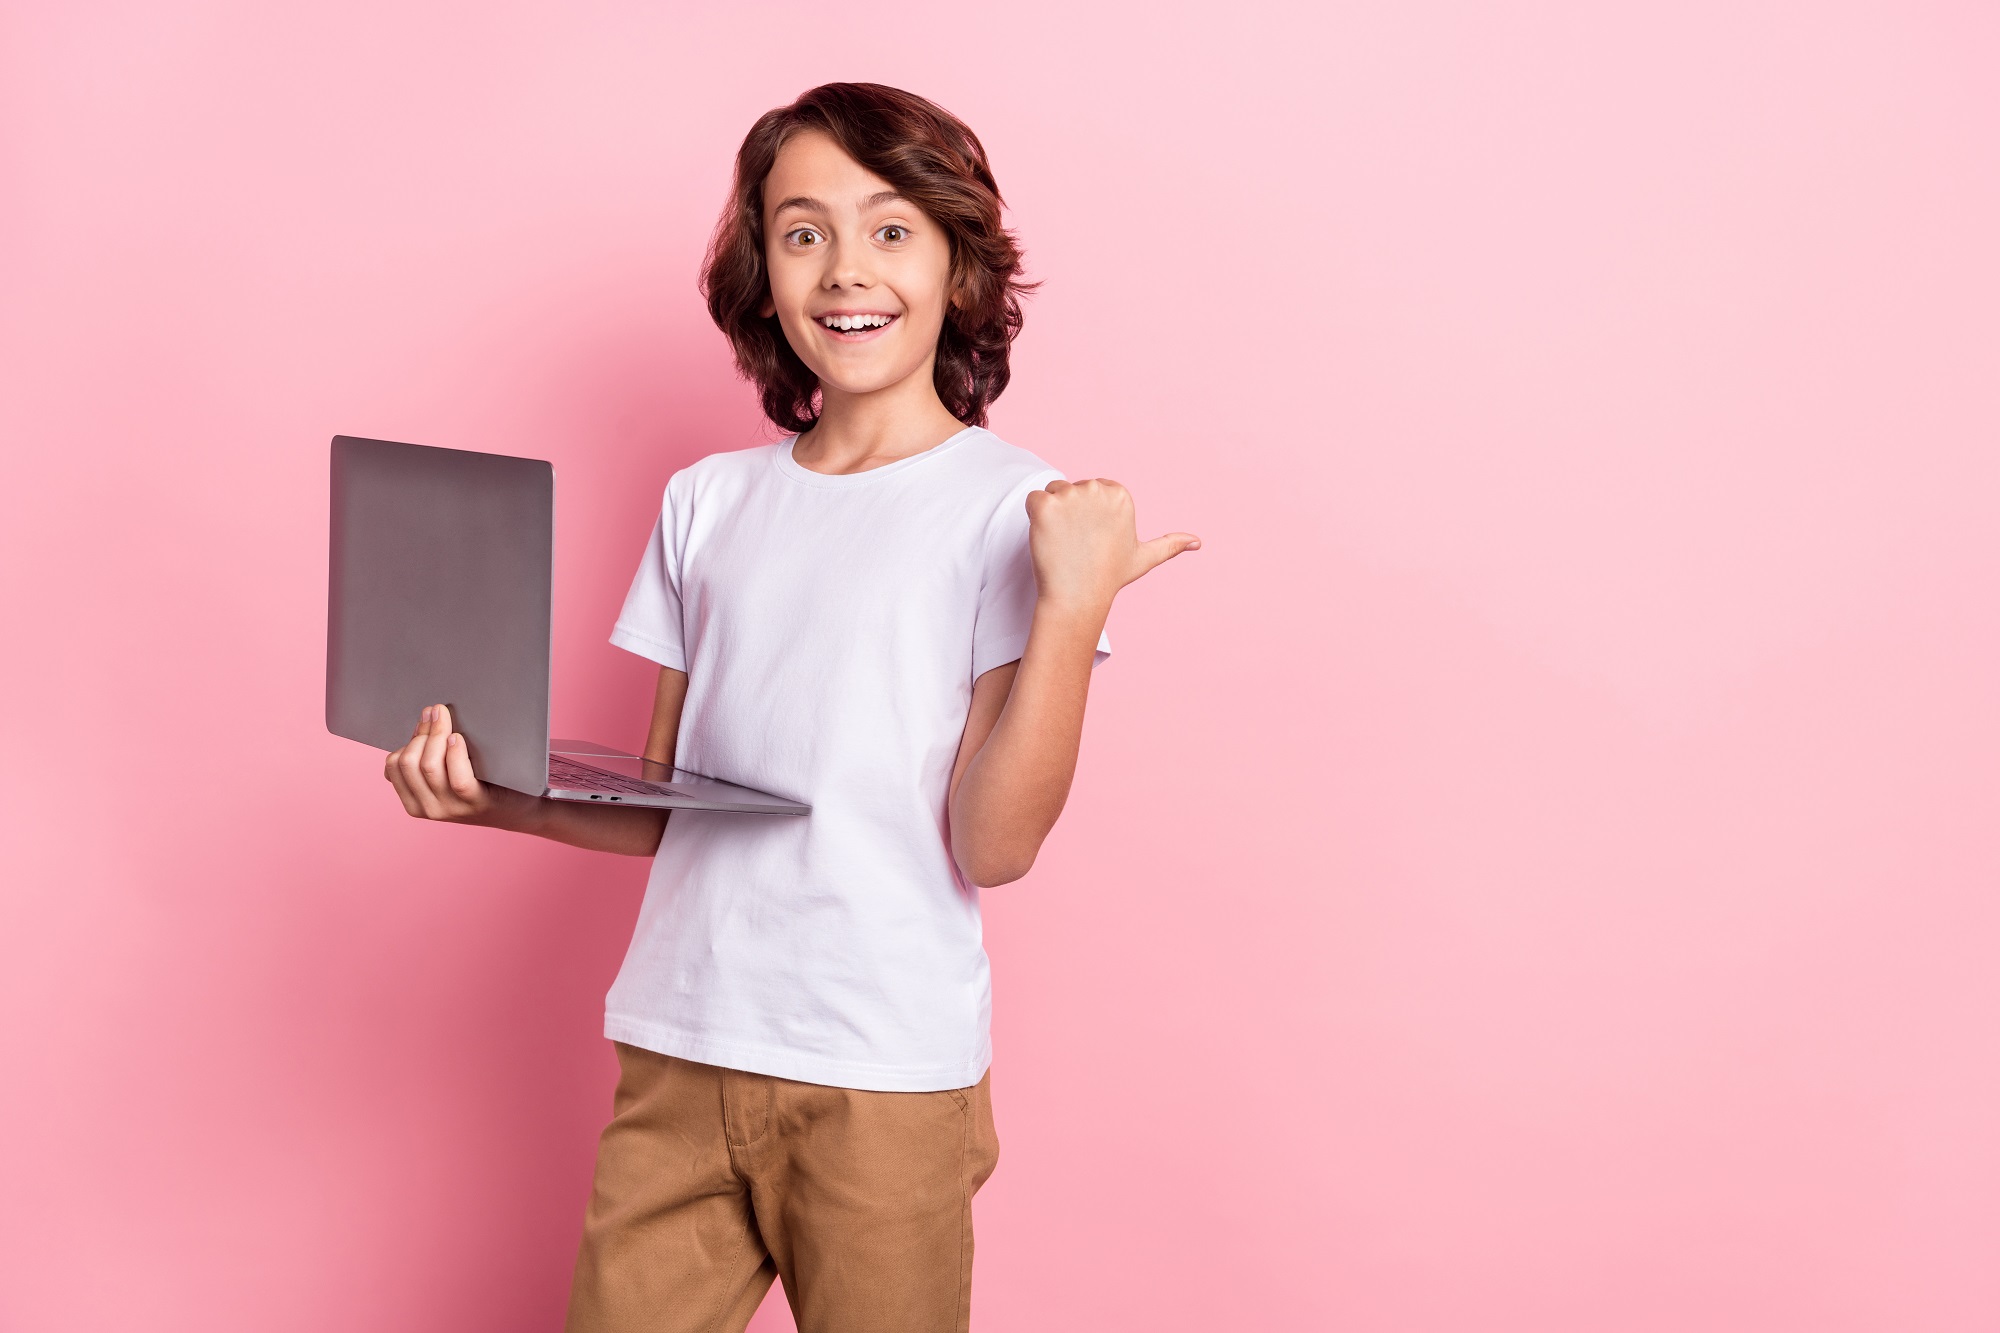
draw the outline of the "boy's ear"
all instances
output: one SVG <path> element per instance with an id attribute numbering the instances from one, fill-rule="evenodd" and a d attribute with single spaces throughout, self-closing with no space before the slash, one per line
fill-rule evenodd
<path id="1" fill-rule="evenodd" d="M 947 302 L 948 311 L 955 314 L 962 312 L 970 296 L 969 285 L 966 275 L 954 264 L 948 287 Z"/>
<path id="2" fill-rule="evenodd" d="M 769 318 L 775 316 L 775 302 L 768 289 L 759 306 L 759 315 L 763 318 Z"/>

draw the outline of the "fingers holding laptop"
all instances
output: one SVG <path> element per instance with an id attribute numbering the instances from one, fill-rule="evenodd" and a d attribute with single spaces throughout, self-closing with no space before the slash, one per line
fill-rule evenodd
<path id="1" fill-rule="evenodd" d="M 491 792 L 475 775 L 462 735 L 453 731 L 449 707 L 440 703 L 425 708 L 409 742 L 387 756 L 384 772 L 410 816 L 435 820 L 476 821 L 489 812 L 493 804 Z"/>

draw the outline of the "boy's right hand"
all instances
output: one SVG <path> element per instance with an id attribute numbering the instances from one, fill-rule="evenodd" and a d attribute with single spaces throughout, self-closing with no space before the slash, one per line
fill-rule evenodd
<path id="1" fill-rule="evenodd" d="M 438 703 L 424 709 L 410 742 L 388 754 L 384 772 L 410 816 L 443 821 L 486 824 L 502 823 L 502 807 L 514 804 L 504 798 L 522 794 L 484 784 L 475 776 L 463 736 L 453 731 L 448 706 Z"/>

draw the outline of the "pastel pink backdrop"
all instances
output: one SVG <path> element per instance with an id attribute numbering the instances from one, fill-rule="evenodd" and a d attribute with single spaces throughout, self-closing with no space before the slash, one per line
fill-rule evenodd
<path id="1" fill-rule="evenodd" d="M 1120 602 L 1072 805 L 1031 879 L 988 895 L 1003 1163 L 978 1204 L 977 1320 L 987 1330 L 1960 1331 L 2000 1327 L 2000 843 L 1995 821 L 2000 675 L 1999 157 L 1995 11 L 1978 5 L 727 6 L 118 4 L 13 6 L 0 22 L 0 372 L 5 374 L 5 882 L 0 927 L 0 1327 L 9 1330 L 544 1330 L 556 1327 L 614 1069 L 598 1021 L 640 895 L 644 864 L 405 819 L 367 751 L 321 730 L 326 440 L 341 431 L 553 458 L 560 476 L 555 718 L 561 731 L 637 741 L 651 672 L 603 642 L 666 476 L 699 455 L 767 438 L 692 288 L 734 144 L 755 114 L 829 78 L 884 79 L 941 99 L 984 135 L 1040 279 L 997 430 L 1071 471 L 1127 481 L 1149 532 L 1186 526 L 1207 543 Z"/>

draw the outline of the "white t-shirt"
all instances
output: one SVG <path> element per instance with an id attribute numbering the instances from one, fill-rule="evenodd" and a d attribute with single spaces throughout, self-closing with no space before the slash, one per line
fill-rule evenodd
<path id="1" fill-rule="evenodd" d="M 807 817 L 676 811 L 669 818 L 627 956 L 607 999 L 606 1036 L 680 1058 L 821 1084 L 884 1091 L 932 1091 L 973 1085 L 990 1064 L 990 981 L 976 889 L 963 879 L 948 848 L 948 784 L 977 676 L 1022 656 L 1036 599 L 1024 499 L 1062 474 L 981 428 L 969 428 L 929 451 L 859 474 L 820 475 L 792 459 L 792 441 L 710 456 L 674 475 L 611 642 L 690 677 L 675 750 L 678 766 L 810 803 Z"/>

